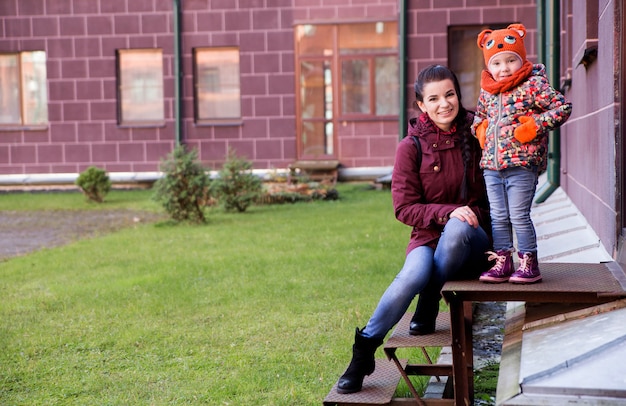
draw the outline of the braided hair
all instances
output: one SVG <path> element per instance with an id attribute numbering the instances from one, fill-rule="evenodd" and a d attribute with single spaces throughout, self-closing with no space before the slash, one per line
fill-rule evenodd
<path id="1" fill-rule="evenodd" d="M 472 159 L 476 144 L 476 139 L 472 136 L 470 128 L 470 120 L 467 119 L 469 112 L 463 107 L 461 89 L 456 75 L 447 67 L 440 65 L 431 65 L 421 70 L 414 84 L 414 88 L 416 97 L 416 101 L 423 102 L 423 91 L 425 85 L 432 82 L 436 82 L 448 79 L 452 81 L 459 101 L 459 111 L 453 122 L 461 139 L 461 148 L 464 170 L 462 183 L 460 193 L 462 201 L 466 201 L 468 197 L 468 189 L 467 174 L 473 160 Z"/>

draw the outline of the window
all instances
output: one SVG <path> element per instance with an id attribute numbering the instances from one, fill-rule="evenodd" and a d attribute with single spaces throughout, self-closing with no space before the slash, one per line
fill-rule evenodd
<path id="1" fill-rule="evenodd" d="M 398 119 L 400 97 L 397 23 L 393 21 L 334 25 L 300 25 L 295 28 L 297 64 L 296 68 L 298 97 L 296 103 L 298 122 L 297 128 L 298 148 L 298 157 L 302 159 L 313 159 L 334 157 L 336 140 L 335 132 L 339 121 L 356 120 L 380 120 L 385 118 Z"/>
<path id="2" fill-rule="evenodd" d="M 397 23 L 377 22 L 375 23 L 347 24 L 338 26 L 338 36 L 339 58 L 341 62 L 341 74 L 340 78 L 341 88 L 341 115 L 363 115 L 376 116 L 395 115 L 399 114 L 399 95 L 397 41 Z"/>
<path id="3" fill-rule="evenodd" d="M 118 85 L 119 119 L 121 125 L 161 125 L 164 120 L 163 75 L 163 58 L 161 49 L 134 49 L 132 50 L 118 50 Z"/>
<path id="4" fill-rule="evenodd" d="M 48 121 L 47 92 L 46 55 L 44 51 L 35 51 L 7 54 L 0 54 L 0 125 L 16 126 L 37 125 L 46 125 Z"/>
<path id="5" fill-rule="evenodd" d="M 194 49 L 194 76 L 195 110 L 196 122 L 203 123 L 231 122 L 241 120 L 240 89 L 239 52 L 238 48 L 225 47 L 223 48 L 200 48 Z"/>

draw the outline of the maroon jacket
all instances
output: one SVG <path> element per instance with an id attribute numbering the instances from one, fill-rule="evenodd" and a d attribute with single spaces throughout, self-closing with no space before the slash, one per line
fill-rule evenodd
<path id="1" fill-rule="evenodd" d="M 466 138 L 470 144 L 472 159 L 467 171 L 466 181 L 468 186 L 467 200 L 461 199 L 461 188 L 463 177 L 462 141 L 454 126 L 449 133 L 439 129 L 428 117 L 426 113 L 416 118 L 411 119 L 409 123 L 408 134 L 399 144 L 396 151 L 391 190 L 396 219 L 403 223 L 413 227 L 407 253 L 416 247 L 426 245 L 435 247 L 451 212 L 461 206 L 468 205 L 476 214 L 483 229 L 490 235 L 491 230 L 487 199 L 482 171 L 479 167 L 481 152 L 478 142 L 468 131 Z M 421 168 L 418 173 L 417 162 L 417 149 L 412 139 L 412 135 L 417 135 L 422 149 Z M 473 114 L 467 113 L 468 126 L 472 123 Z"/>

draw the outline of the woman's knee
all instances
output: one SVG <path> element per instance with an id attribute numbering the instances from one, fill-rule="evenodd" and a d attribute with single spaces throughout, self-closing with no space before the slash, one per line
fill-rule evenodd
<path id="1" fill-rule="evenodd" d="M 474 227 L 465 222 L 455 218 L 451 218 L 448 222 L 444 228 L 440 238 L 440 243 L 456 245 L 466 243 L 471 236 L 473 235 L 475 230 Z"/>
<path id="2" fill-rule="evenodd" d="M 483 246 L 488 247 L 489 242 L 489 238 L 486 233 L 481 227 L 475 228 L 466 223 L 456 219 L 453 219 L 457 224 L 450 228 L 446 227 L 440 239 L 436 252 L 436 256 L 443 255 L 459 255 L 466 251 L 470 251 L 474 249 L 478 249 Z"/>

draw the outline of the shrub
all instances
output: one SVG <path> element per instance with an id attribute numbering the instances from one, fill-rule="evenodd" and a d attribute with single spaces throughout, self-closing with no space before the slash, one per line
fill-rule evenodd
<path id="1" fill-rule="evenodd" d="M 80 173 L 75 183 L 81 190 L 88 200 L 100 203 L 103 203 L 105 197 L 111 189 L 111 182 L 105 170 L 92 166 Z"/>
<path id="2" fill-rule="evenodd" d="M 225 163 L 217 178 L 212 182 L 211 187 L 212 194 L 216 196 L 220 202 L 227 211 L 237 210 L 239 212 L 243 212 L 260 196 L 262 188 L 262 182 L 259 177 L 251 173 L 252 163 L 240 157 L 238 157 L 233 149 L 229 149 L 228 155 Z"/>
<path id="3" fill-rule="evenodd" d="M 161 203 L 170 217 L 177 222 L 188 221 L 195 223 L 203 223 L 205 219 L 203 208 L 205 203 L 209 198 L 209 179 L 200 163 L 197 162 L 197 153 L 195 149 L 188 151 L 183 145 L 179 145 L 161 162 L 161 170 L 165 175 L 155 182 L 153 200 Z"/>

